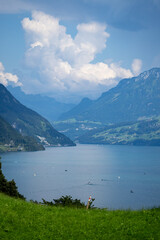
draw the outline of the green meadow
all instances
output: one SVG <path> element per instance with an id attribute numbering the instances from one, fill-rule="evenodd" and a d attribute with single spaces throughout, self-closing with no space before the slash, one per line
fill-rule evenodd
<path id="1" fill-rule="evenodd" d="M 42 240 L 50 239 L 51 240 L 61 239 L 76 240 L 80 239 L 83 240 L 96 239 L 105 240 L 109 239 L 114 240 L 114 239 L 118 240 L 122 239 L 125 240 L 133 239 L 146 240 L 160 239 L 160 208 L 156 208 L 145 210 L 134 211 L 126 210 L 89 209 L 90 210 L 74 208 L 49 206 L 38 204 L 19 199 L 13 198 L 0 193 L 0 239 L 7 240 L 35 240 L 33 239 Z"/>

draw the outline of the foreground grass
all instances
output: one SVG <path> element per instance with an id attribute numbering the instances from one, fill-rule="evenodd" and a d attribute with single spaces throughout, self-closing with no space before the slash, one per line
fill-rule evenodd
<path id="1" fill-rule="evenodd" d="M 119 210 L 115 211 L 111 211 L 96 209 L 91 210 L 67 208 L 60 208 L 37 205 L 36 204 L 16 199 L 0 194 L 0 239 L 7 240 L 35 240 L 33 239 L 42 240 L 46 240 L 48 239 L 53 240 L 60 239 L 77 240 L 81 239 L 83 240 L 96 239 L 105 240 L 109 239 L 124 240 L 134 239 L 151 240 L 155 239 L 156 240 L 160 239 L 160 209 L 145 210 L 137 211 L 123 211 Z"/>

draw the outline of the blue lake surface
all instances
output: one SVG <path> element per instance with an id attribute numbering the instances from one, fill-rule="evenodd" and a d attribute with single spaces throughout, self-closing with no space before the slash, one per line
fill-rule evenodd
<path id="1" fill-rule="evenodd" d="M 5 176 L 8 180 L 14 179 L 18 187 L 20 193 L 24 195 L 29 200 L 34 200 L 41 201 L 43 198 L 50 201 L 63 195 L 70 195 L 74 198 L 77 198 L 86 203 L 90 195 L 95 199 L 94 205 L 97 207 L 113 209 L 137 209 L 160 206 L 160 147 L 148 147 L 95 145 L 78 145 L 75 147 L 70 147 L 48 148 L 44 151 L 34 152 L 18 152 L 1 154 L 2 169 Z"/>

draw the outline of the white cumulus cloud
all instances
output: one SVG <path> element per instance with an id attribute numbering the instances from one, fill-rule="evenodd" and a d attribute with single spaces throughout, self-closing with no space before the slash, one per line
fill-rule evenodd
<path id="1" fill-rule="evenodd" d="M 10 73 L 5 72 L 5 69 L 1 61 L 0 63 L 0 83 L 1 83 L 5 86 L 7 86 L 10 82 L 14 83 L 15 86 L 21 86 L 21 84 L 18 79 L 17 75 L 14 75 Z"/>
<path id="2" fill-rule="evenodd" d="M 134 74 L 135 75 L 139 75 L 141 71 L 142 65 L 142 60 L 140 59 L 134 59 L 132 65 L 132 70 Z"/>
<path id="3" fill-rule="evenodd" d="M 115 63 L 107 64 L 103 62 L 93 63 L 97 54 L 102 52 L 106 47 L 107 39 L 109 38 L 109 34 L 106 30 L 106 25 L 101 23 L 93 22 L 79 24 L 77 27 L 77 33 L 74 38 L 66 32 L 66 27 L 62 25 L 58 19 L 54 17 L 38 11 L 34 11 L 32 14 L 32 19 L 24 18 L 22 22 L 23 29 L 25 30 L 27 38 L 28 49 L 25 56 L 26 63 L 29 69 L 32 70 L 34 77 L 28 78 L 27 82 L 23 82 L 24 90 L 34 93 L 35 89 L 41 93 L 54 92 L 58 91 L 75 93 L 83 95 L 85 91 L 87 93 L 97 90 L 100 84 L 109 87 L 117 84 L 117 79 L 134 76 L 131 70 L 123 68 Z M 134 71 L 137 69 L 133 66 Z"/>

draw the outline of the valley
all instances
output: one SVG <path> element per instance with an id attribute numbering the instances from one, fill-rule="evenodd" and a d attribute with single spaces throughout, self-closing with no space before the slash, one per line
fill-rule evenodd
<path id="1" fill-rule="evenodd" d="M 0 85 L 0 116 L 6 121 L 23 136 L 31 136 L 40 144 L 46 146 L 75 146 L 74 142 L 86 144 L 137 145 L 160 145 L 160 72 L 160 68 L 154 68 L 140 74 L 139 76 L 128 79 L 122 79 L 117 86 L 104 93 L 96 100 L 91 100 L 88 98 L 84 98 L 78 105 L 70 104 L 60 104 L 54 99 L 38 95 L 34 96 L 25 94 L 18 88 L 9 88 L 18 97 L 29 106 L 32 104 L 34 109 L 39 105 L 40 112 L 49 118 L 46 119 L 34 111 L 24 106 L 2 85 Z"/>

